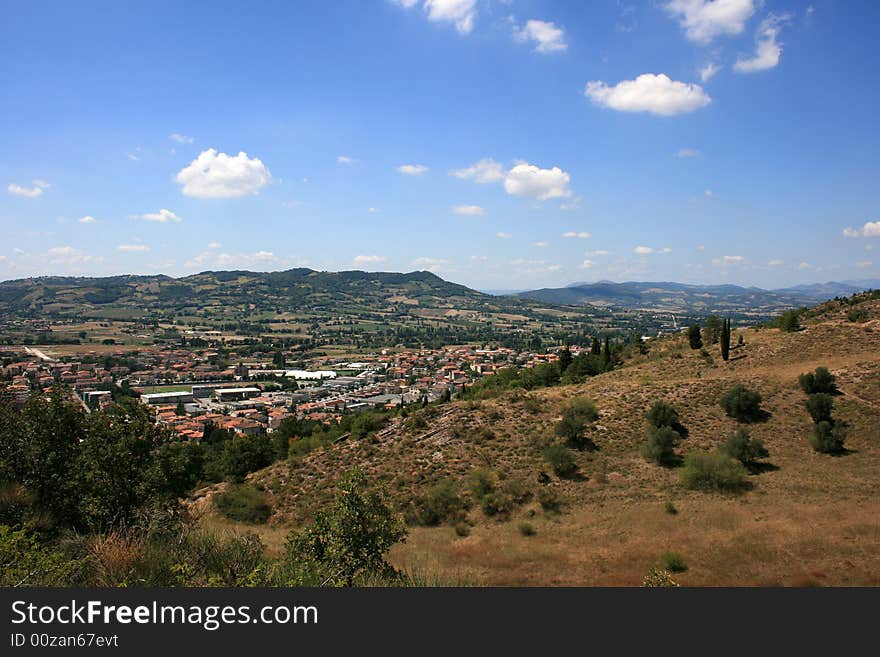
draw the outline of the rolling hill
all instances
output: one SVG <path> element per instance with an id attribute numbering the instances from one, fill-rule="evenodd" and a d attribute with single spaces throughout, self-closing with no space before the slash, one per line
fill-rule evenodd
<path id="1" fill-rule="evenodd" d="M 403 514 L 444 485 L 460 492 L 465 508 L 462 532 L 448 524 L 411 528 L 408 540 L 391 552 L 396 565 L 427 568 L 449 578 L 498 585 L 637 585 L 667 550 L 680 553 L 688 568 L 674 579 L 688 585 L 880 585 L 880 496 L 876 495 L 880 465 L 880 300 L 864 295 L 859 321 L 851 321 L 850 304 L 831 302 L 809 312 L 803 330 L 791 334 L 768 328 L 739 329 L 744 341 L 725 363 L 714 349 L 705 353 L 689 349 L 684 335 L 671 336 L 650 341 L 648 353 L 632 357 L 622 367 L 578 384 L 531 391 L 511 390 L 495 396 L 425 409 L 365 439 L 345 441 L 249 475 L 249 482 L 269 492 L 275 510 L 269 525 L 257 528 L 269 545 L 278 549 L 288 528 L 304 521 L 333 495 L 332 482 L 355 464 L 386 486 L 392 501 Z M 679 467 L 660 467 L 641 458 L 638 449 L 646 434 L 645 412 L 656 399 L 674 403 L 689 433 L 678 449 L 680 453 L 717 447 L 740 426 L 718 406 L 723 393 L 739 382 L 761 393 L 767 419 L 747 426 L 769 449 L 768 465 L 748 477 L 752 489 L 737 496 L 687 490 L 679 484 Z M 797 376 L 825 365 L 836 375 L 841 394 L 835 400 L 835 415 L 848 424 L 847 453 L 838 457 L 814 452 L 808 440 L 811 424 Z M 601 416 L 587 431 L 598 449 L 573 453 L 579 469 L 577 477 L 556 477 L 541 456 L 545 446 L 558 441 L 553 430 L 564 408 L 578 397 L 594 400 Z M 516 502 L 504 513 L 497 513 L 474 499 L 473 476 L 480 471 Z"/>

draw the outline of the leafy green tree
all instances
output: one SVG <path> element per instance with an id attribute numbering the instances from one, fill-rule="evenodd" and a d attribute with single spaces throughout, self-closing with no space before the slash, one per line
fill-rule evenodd
<path id="1" fill-rule="evenodd" d="M 543 452 L 544 459 L 553 469 L 557 476 L 562 477 L 569 477 L 575 474 L 578 468 L 577 464 L 570 450 L 563 445 L 556 444 L 546 447 Z"/>
<path id="2" fill-rule="evenodd" d="M 680 425 L 678 410 L 672 405 L 663 401 L 656 401 L 648 412 L 646 417 L 650 425 L 656 427 L 669 427 L 677 430 Z"/>
<path id="3" fill-rule="evenodd" d="M 593 445 L 592 441 L 584 437 L 583 433 L 587 425 L 598 419 L 598 412 L 595 405 L 588 399 L 576 399 L 563 412 L 562 418 L 555 427 L 555 433 L 573 446 L 580 447 L 588 447 Z"/>
<path id="4" fill-rule="evenodd" d="M 339 486 L 339 492 L 330 508 L 320 509 L 315 513 L 314 521 L 309 527 L 291 532 L 288 537 L 287 552 L 291 560 L 305 559 L 316 564 L 328 575 L 327 580 L 352 586 L 359 575 L 369 573 L 387 576 L 394 574 L 394 569 L 383 557 L 394 544 L 405 540 L 407 532 L 402 521 L 394 516 L 381 491 L 369 487 L 364 473 L 357 468 L 344 476 Z"/>
<path id="5" fill-rule="evenodd" d="M 701 329 L 699 324 L 697 323 L 691 325 L 688 332 L 688 336 L 690 348 L 694 350 L 701 349 L 703 346 L 703 342 L 701 336 Z"/>
<path id="6" fill-rule="evenodd" d="M 267 435 L 243 435 L 237 436 L 225 443 L 223 454 L 224 473 L 235 481 L 242 481 L 246 475 L 267 466 L 272 463 L 275 455 L 271 441 Z"/>
<path id="7" fill-rule="evenodd" d="M 712 314 L 707 317 L 703 331 L 703 342 L 706 344 L 716 344 L 719 340 L 722 324 L 720 319 L 716 315 Z"/>
<path id="8" fill-rule="evenodd" d="M 811 444 L 815 451 L 822 453 L 837 454 L 844 452 L 845 429 L 842 424 L 824 420 L 814 424 L 810 439 Z"/>
<path id="9" fill-rule="evenodd" d="M 801 329 L 799 315 L 801 314 L 796 310 L 788 310 L 782 314 L 778 321 L 779 328 L 784 332 L 795 332 Z"/>
<path id="10" fill-rule="evenodd" d="M 824 393 L 832 395 L 837 393 L 836 378 L 826 367 L 819 367 L 812 373 L 801 374 L 798 379 L 800 387 L 808 394 Z"/>
<path id="11" fill-rule="evenodd" d="M 76 562 L 68 559 L 60 552 L 47 548 L 39 541 L 39 537 L 24 530 L 16 530 L 4 525 L 0 525 L 0 562 L 3 566 L 0 570 L 0 586 L 9 587 L 63 586 L 70 583 L 70 579 L 79 566 Z"/>
<path id="12" fill-rule="evenodd" d="M 727 439 L 720 449 L 723 453 L 747 466 L 755 464 L 759 460 L 768 457 L 769 453 L 761 440 L 751 438 L 749 431 L 744 428 L 740 428 L 732 435 Z"/>
<path id="13" fill-rule="evenodd" d="M 693 451 L 684 456 L 684 466 L 681 473 L 681 483 L 687 488 L 701 490 L 724 492 L 738 492 L 747 487 L 747 472 L 742 463 L 721 452 Z"/>
<path id="14" fill-rule="evenodd" d="M 814 423 L 818 423 L 823 421 L 832 422 L 832 417 L 834 404 L 834 400 L 832 396 L 826 393 L 816 393 L 810 395 L 804 403 Z"/>
<path id="15" fill-rule="evenodd" d="M 750 390 L 741 384 L 737 384 L 726 393 L 720 400 L 720 404 L 728 416 L 736 419 L 741 422 L 751 422 L 759 420 L 763 416 L 763 412 L 761 408 L 762 397 L 758 392 Z"/>
<path id="16" fill-rule="evenodd" d="M 559 358 L 558 362 L 560 374 L 564 374 L 568 368 L 572 364 L 573 358 L 570 350 L 568 347 L 564 347 L 559 353 Z"/>
<path id="17" fill-rule="evenodd" d="M 640 446 L 640 453 L 645 459 L 661 465 L 668 465 L 675 462 L 675 456 L 674 449 L 681 439 L 681 435 L 673 428 L 666 426 L 659 427 L 651 425 L 648 431 L 648 436 L 645 442 Z"/>

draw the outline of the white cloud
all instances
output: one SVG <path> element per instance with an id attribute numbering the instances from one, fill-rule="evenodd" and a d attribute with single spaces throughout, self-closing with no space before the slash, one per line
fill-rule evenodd
<path id="1" fill-rule="evenodd" d="M 659 254 L 667 254 L 672 252 L 672 249 L 669 247 L 663 247 L 656 252 Z"/>
<path id="2" fill-rule="evenodd" d="M 678 151 L 672 155 L 677 158 L 691 158 L 700 156 L 701 154 L 699 150 L 688 148 L 678 149 Z"/>
<path id="3" fill-rule="evenodd" d="M 848 238 L 865 238 L 880 237 L 880 221 L 876 221 L 874 222 L 866 222 L 862 228 L 854 228 L 848 227 L 843 230 L 843 235 Z"/>
<path id="4" fill-rule="evenodd" d="M 770 69 L 778 65 L 782 52 L 782 45 L 777 39 L 782 28 L 789 19 L 788 15 L 779 16 L 771 15 L 760 23 L 756 35 L 756 51 L 753 57 L 745 58 L 738 58 L 733 67 L 736 72 L 743 73 L 750 73 Z"/>
<path id="5" fill-rule="evenodd" d="M 497 234 L 496 232 L 496 237 L 500 239 L 509 239 L 513 236 L 511 234 L 504 232 L 498 232 Z"/>
<path id="6" fill-rule="evenodd" d="M 481 184 L 499 182 L 504 178 L 504 172 L 501 164 L 490 158 L 484 158 L 469 167 L 450 171 L 450 175 L 462 179 L 469 179 Z"/>
<path id="7" fill-rule="evenodd" d="M 116 251 L 127 253 L 147 252 L 151 250 L 149 247 L 143 244 L 121 244 L 116 247 Z"/>
<path id="8" fill-rule="evenodd" d="M 730 266 L 741 265 L 746 264 L 746 257 L 739 255 L 726 255 L 712 260 L 712 264 L 723 267 Z"/>
<path id="9" fill-rule="evenodd" d="M 609 251 L 600 249 L 598 250 L 593 250 L 585 252 L 586 256 L 596 257 L 601 256 L 605 256 L 609 254 Z"/>
<path id="10" fill-rule="evenodd" d="M 369 209 L 368 207 L 368 213 L 377 213 L 378 211 L 378 209 L 374 207 L 370 207 Z"/>
<path id="11" fill-rule="evenodd" d="M 634 248 L 633 252 L 639 255 L 647 255 L 652 254 L 656 251 L 654 248 L 646 246 L 638 246 Z"/>
<path id="12" fill-rule="evenodd" d="M 514 27 L 514 36 L 516 40 L 522 42 L 531 41 L 535 43 L 534 51 L 540 53 L 549 53 L 567 50 L 564 29 L 556 26 L 554 23 L 531 19 L 521 28 Z"/>
<path id="13" fill-rule="evenodd" d="M 445 259 L 426 257 L 418 257 L 411 262 L 413 266 L 435 272 L 441 270 L 445 265 L 449 264 L 449 261 Z"/>
<path id="14" fill-rule="evenodd" d="M 486 212 L 483 207 L 476 205 L 460 205 L 452 208 L 453 213 L 458 215 L 479 216 L 483 216 Z"/>
<path id="15" fill-rule="evenodd" d="M 282 260 L 276 257 L 273 252 L 262 250 L 252 253 L 218 253 L 211 250 L 202 252 L 185 263 L 186 267 L 192 268 L 210 266 L 225 269 L 244 269 L 252 267 L 279 266 L 306 266 L 308 261 L 292 258 Z M 207 247 L 211 249 L 213 245 Z"/>
<path id="16" fill-rule="evenodd" d="M 86 224 L 93 224 L 97 222 L 97 220 L 92 216 L 89 215 L 81 217 L 78 221 L 79 223 Z"/>
<path id="17" fill-rule="evenodd" d="M 353 260 L 354 265 L 362 265 L 383 263 L 387 260 L 385 256 L 375 255 L 357 255 Z"/>
<path id="18" fill-rule="evenodd" d="M 768 261 L 768 266 L 774 267 L 781 266 L 785 264 L 784 260 L 780 259 L 770 259 L 772 260 Z"/>
<path id="19" fill-rule="evenodd" d="M 176 179 L 182 186 L 182 191 L 185 195 L 198 198 L 233 198 L 256 193 L 272 181 L 272 175 L 259 158 L 249 158 L 245 152 L 240 152 L 235 156 L 219 153 L 212 148 L 202 152 L 199 156 L 177 174 Z"/>
<path id="20" fill-rule="evenodd" d="M 714 197 L 714 193 L 711 189 L 706 189 L 703 194 L 705 198 L 712 198 Z"/>
<path id="21" fill-rule="evenodd" d="M 810 263 L 806 262 L 801 262 L 798 266 L 799 271 L 800 270 L 810 270 L 814 268 Z"/>
<path id="22" fill-rule="evenodd" d="M 47 250 L 47 254 L 54 257 L 69 256 L 74 254 L 78 251 L 74 247 L 68 246 L 64 246 L 60 247 L 52 247 Z"/>
<path id="23" fill-rule="evenodd" d="M 417 4 L 418 0 L 390 0 L 395 4 L 404 8 L 407 9 L 411 8 Z"/>
<path id="24" fill-rule="evenodd" d="M 425 0 L 424 8 L 428 15 L 429 20 L 437 22 L 452 22 L 460 34 L 467 34 L 471 32 L 476 14 L 476 0 Z"/>
<path id="25" fill-rule="evenodd" d="M 721 66 L 711 62 L 708 63 L 700 69 L 699 74 L 701 80 L 704 84 L 713 77 L 721 70 Z"/>
<path id="26" fill-rule="evenodd" d="M 7 188 L 8 193 L 13 195 L 26 197 L 27 198 L 36 198 L 42 195 L 44 190 L 51 186 L 43 180 L 32 180 L 33 188 L 27 188 L 15 183 L 10 183 Z"/>
<path id="27" fill-rule="evenodd" d="M 663 116 L 672 116 L 694 111 L 707 105 L 712 101 L 699 85 L 672 80 L 664 74 L 658 75 L 647 73 L 638 76 L 635 80 L 624 80 L 613 86 L 608 86 L 605 82 L 599 81 L 588 82 L 585 89 L 585 95 L 595 104 L 618 111 L 629 112 L 647 112 Z"/>
<path id="28" fill-rule="evenodd" d="M 427 171 L 428 171 L 428 167 L 424 165 L 420 164 L 405 164 L 396 168 L 398 172 L 406 175 L 415 176 L 421 175 Z"/>
<path id="29" fill-rule="evenodd" d="M 103 257 L 89 255 L 80 250 L 70 246 L 60 246 L 47 249 L 47 254 L 50 264 L 71 267 L 78 267 L 78 265 L 99 263 L 103 261 Z"/>
<path id="30" fill-rule="evenodd" d="M 533 246 L 540 248 L 546 248 L 550 246 L 550 243 L 546 241 L 538 241 L 533 244 Z"/>
<path id="31" fill-rule="evenodd" d="M 135 216 L 134 218 L 162 223 L 167 223 L 171 222 L 175 223 L 179 223 L 183 220 L 172 211 L 165 209 L 160 209 L 159 212 L 153 213 L 147 213 Z"/>
<path id="32" fill-rule="evenodd" d="M 215 241 L 211 242 L 207 245 L 207 248 L 212 250 L 222 248 L 222 243 Z"/>
<path id="33" fill-rule="evenodd" d="M 755 12 L 755 0 L 672 0 L 664 6 L 668 12 L 679 19 L 679 23 L 684 30 L 688 39 L 700 43 L 708 43 L 718 36 L 739 34 L 744 30 L 746 22 Z"/>
<path id="34" fill-rule="evenodd" d="M 512 195 L 531 196 L 541 200 L 546 200 L 552 198 L 565 198 L 571 196 L 571 192 L 567 187 L 570 181 L 570 175 L 558 167 L 543 169 L 526 162 L 519 162 L 508 171 L 504 179 L 504 187 L 506 192 Z"/>
<path id="35" fill-rule="evenodd" d="M 337 163 L 344 164 L 351 164 L 355 162 L 356 160 L 350 157 L 343 155 L 341 155 L 336 158 Z"/>
<path id="36" fill-rule="evenodd" d="M 594 264 L 591 260 L 587 259 L 584 259 L 580 267 L 583 269 L 587 269 L 591 268 Z"/>
<path id="37" fill-rule="evenodd" d="M 171 140 L 181 144 L 193 144 L 195 140 L 193 137 L 185 135 L 178 133 L 172 133 L 169 137 Z"/>
<path id="38" fill-rule="evenodd" d="M 579 232 L 575 231 L 569 231 L 562 234 L 562 237 L 569 239 L 574 238 L 583 239 L 587 239 L 591 237 L 591 233 L 584 231 Z"/>

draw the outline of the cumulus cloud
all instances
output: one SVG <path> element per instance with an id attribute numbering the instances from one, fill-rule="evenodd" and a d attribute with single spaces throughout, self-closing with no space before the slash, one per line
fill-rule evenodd
<path id="1" fill-rule="evenodd" d="M 540 248 L 546 248 L 550 246 L 550 243 L 546 241 L 538 241 L 533 244 L 533 246 Z"/>
<path id="2" fill-rule="evenodd" d="M 185 195 L 197 198 L 232 198 L 256 193 L 272 181 L 271 173 L 259 158 L 249 158 L 245 152 L 239 152 L 236 156 L 220 153 L 212 148 L 202 152 L 199 156 L 177 174 L 176 179 L 182 186 L 182 191 Z"/>
<path id="3" fill-rule="evenodd" d="M 558 167 L 543 169 L 526 162 L 519 162 L 508 171 L 504 179 L 504 187 L 506 192 L 512 195 L 531 196 L 541 200 L 546 200 L 552 198 L 565 198 L 571 196 L 571 191 L 567 188 L 570 181 L 570 175 Z"/>
<path id="4" fill-rule="evenodd" d="M 784 260 L 780 259 L 770 259 L 772 260 L 768 261 L 768 266 L 773 267 L 781 266 L 785 264 Z"/>
<path id="5" fill-rule="evenodd" d="M 584 259 L 582 263 L 580 267 L 580 268 L 585 269 L 587 269 L 591 268 L 594 264 L 591 260 L 587 259 Z"/>
<path id="6" fill-rule="evenodd" d="M 57 246 L 48 249 L 46 255 L 48 256 L 50 264 L 71 267 L 77 267 L 81 265 L 99 263 L 103 261 L 103 257 L 89 255 L 78 249 L 71 246 Z"/>
<path id="7" fill-rule="evenodd" d="M 521 42 L 532 41 L 535 45 L 534 51 L 543 54 L 567 50 L 564 29 L 556 26 L 553 22 L 530 19 L 521 27 L 514 27 L 514 36 L 516 40 Z"/>
<path id="8" fill-rule="evenodd" d="M 437 22 L 450 22 L 454 24 L 458 32 L 466 35 L 472 31 L 475 17 L 477 12 L 476 7 L 476 0 L 425 0 L 424 7 L 429 20 Z"/>
<path id="9" fill-rule="evenodd" d="M 161 223 L 180 223 L 183 219 L 171 211 L 166 209 L 161 209 L 155 213 L 147 213 L 139 215 L 135 215 L 134 218 Z"/>
<path id="10" fill-rule="evenodd" d="M 337 163 L 344 164 L 351 164 L 355 162 L 356 160 L 348 156 L 343 155 L 339 155 L 336 159 Z"/>
<path id="11" fill-rule="evenodd" d="M 721 70 L 721 66 L 711 62 L 708 63 L 700 69 L 699 74 L 701 81 L 705 83 L 717 74 Z"/>
<path id="12" fill-rule="evenodd" d="M 509 233 L 503 232 L 498 232 L 497 234 L 496 232 L 496 237 L 500 239 L 509 239 L 513 236 Z"/>
<path id="13" fill-rule="evenodd" d="M 665 5 L 667 12 L 677 18 L 688 39 L 692 41 L 705 44 L 719 36 L 740 34 L 744 29 L 747 21 L 755 12 L 755 0 L 672 0 Z"/>
<path id="14" fill-rule="evenodd" d="M 33 187 L 29 188 L 14 183 L 10 183 L 7 187 L 8 194 L 30 198 L 36 198 L 42 195 L 45 189 L 49 188 L 51 186 L 43 180 L 33 180 L 32 183 Z"/>
<path id="15" fill-rule="evenodd" d="M 423 257 L 418 257 L 412 261 L 412 265 L 421 269 L 424 269 L 435 272 L 443 268 L 444 266 L 449 264 L 448 260 L 439 258 Z"/>
<path id="16" fill-rule="evenodd" d="M 217 249 L 222 248 L 222 243 L 215 241 L 211 242 L 207 245 L 208 250 L 209 249 Z"/>
<path id="17" fill-rule="evenodd" d="M 131 253 L 146 252 L 151 251 L 149 247 L 143 244 L 121 244 L 116 247 L 116 251 L 127 253 Z"/>
<path id="18" fill-rule="evenodd" d="M 596 250 L 592 250 L 585 252 L 585 255 L 590 257 L 605 256 L 609 254 L 609 251 L 601 249 Z"/>
<path id="19" fill-rule="evenodd" d="M 477 216 L 483 216 L 486 212 L 483 207 L 476 205 L 459 205 L 452 208 L 453 213 L 458 215 Z"/>
<path id="20" fill-rule="evenodd" d="M 664 74 L 657 75 L 645 73 L 632 80 L 624 80 L 612 87 L 601 81 L 588 82 L 585 89 L 585 94 L 594 104 L 622 112 L 646 112 L 663 116 L 671 116 L 692 112 L 709 104 L 712 100 L 699 85 L 672 80 Z"/>
<path id="21" fill-rule="evenodd" d="M 563 239 L 564 238 L 570 239 L 574 238 L 583 239 L 587 239 L 591 237 L 591 233 L 584 231 L 576 232 L 578 231 L 568 231 L 562 234 Z"/>
<path id="22" fill-rule="evenodd" d="M 854 228 L 848 227 L 843 230 L 843 235 L 848 238 L 865 238 L 880 237 L 880 221 L 876 221 L 874 222 L 866 222 L 862 228 Z"/>
<path id="23" fill-rule="evenodd" d="M 672 155 L 677 158 L 688 158 L 697 157 L 701 154 L 699 150 L 688 148 L 678 149 L 678 151 Z"/>
<path id="24" fill-rule="evenodd" d="M 376 255 L 357 255 L 353 260 L 354 265 L 362 265 L 384 263 L 388 259 L 384 256 Z"/>
<path id="25" fill-rule="evenodd" d="M 812 264 L 809 263 L 804 261 L 805 262 L 801 262 L 798 266 L 798 269 L 803 271 L 808 270 L 810 270 L 814 268 Z"/>
<path id="26" fill-rule="evenodd" d="M 656 248 L 647 246 L 643 246 L 639 245 L 641 246 L 636 246 L 633 250 L 634 253 L 638 255 L 665 254 L 671 253 L 672 249 L 670 247 Z"/>
<path id="27" fill-rule="evenodd" d="M 778 40 L 778 36 L 783 26 L 790 19 L 788 15 L 779 16 L 771 15 L 760 23 L 756 35 L 756 51 L 754 56 L 746 58 L 738 58 L 733 67 L 736 72 L 743 73 L 749 73 L 766 70 L 777 66 L 780 60 L 782 52 L 782 45 Z"/>
<path id="28" fill-rule="evenodd" d="M 500 182 L 504 177 L 504 171 L 501 164 L 490 158 L 483 158 L 469 167 L 450 171 L 450 175 L 462 179 L 469 179 L 481 184 Z"/>
<path id="29" fill-rule="evenodd" d="M 195 140 L 193 137 L 185 135 L 178 133 L 172 133 L 169 137 L 171 140 L 181 144 L 193 144 Z"/>
<path id="30" fill-rule="evenodd" d="M 716 258 L 712 260 L 712 263 L 717 266 L 732 266 L 746 264 L 746 257 L 739 255 L 725 255 L 720 258 Z"/>
<path id="31" fill-rule="evenodd" d="M 97 220 L 92 216 L 89 215 L 81 217 L 78 221 L 79 223 L 86 224 L 93 224 L 97 222 Z"/>
<path id="32" fill-rule="evenodd" d="M 420 164 L 405 164 L 396 168 L 398 172 L 406 175 L 415 176 L 421 175 L 427 171 L 428 171 L 428 167 L 424 165 Z"/>

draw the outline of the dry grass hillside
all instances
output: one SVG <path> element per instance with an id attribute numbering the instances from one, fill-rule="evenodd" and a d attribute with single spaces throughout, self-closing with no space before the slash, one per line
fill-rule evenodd
<path id="1" fill-rule="evenodd" d="M 848 322 L 845 309 L 829 305 L 800 332 L 786 334 L 774 329 L 738 329 L 745 344 L 732 350 L 730 362 L 722 362 L 715 345 L 707 357 L 689 349 L 684 335 L 655 341 L 648 352 L 629 361 L 622 368 L 578 384 L 528 392 L 512 391 L 493 399 L 456 403 L 420 411 L 418 418 L 398 419 L 372 439 L 344 442 L 251 475 L 250 482 L 269 491 L 276 512 L 261 533 L 276 548 L 288 526 L 307 519 L 312 509 L 333 496 L 332 482 L 348 468 L 359 464 L 374 480 L 384 482 L 392 500 L 404 512 L 413 513 L 413 500 L 426 496 L 439 481 L 451 482 L 469 508 L 460 519 L 433 527 L 412 526 L 407 542 L 394 548 L 391 559 L 399 566 L 423 568 L 448 578 L 484 585 L 638 585 L 668 550 L 680 554 L 688 568 L 674 578 L 685 585 L 880 585 L 880 300 L 859 304 L 867 313 L 867 322 Z M 719 397 L 737 382 L 759 391 L 769 418 L 748 428 L 769 449 L 771 467 L 749 477 L 752 489 L 736 496 L 687 490 L 679 484 L 680 467 L 662 467 L 644 460 L 637 451 L 646 434 L 645 412 L 656 399 L 674 403 L 689 434 L 677 451 L 715 448 L 739 426 L 719 406 Z M 835 400 L 835 415 L 849 424 L 845 456 L 817 454 L 807 441 L 812 424 L 796 377 L 824 365 L 836 375 L 841 394 Z M 592 399 L 601 415 L 588 431 L 598 449 L 574 452 L 580 474 L 559 479 L 541 456 L 544 446 L 560 441 L 552 433 L 565 405 L 578 396 Z M 476 468 L 491 472 L 499 488 L 518 501 L 510 512 L 488 517 L 470 491 L 469 477 Z M 539 503 L 555 497 L 561 502 L 558 512 Z M 672 502 L 678 513 L 668 513 L 665 503 Z"/>

